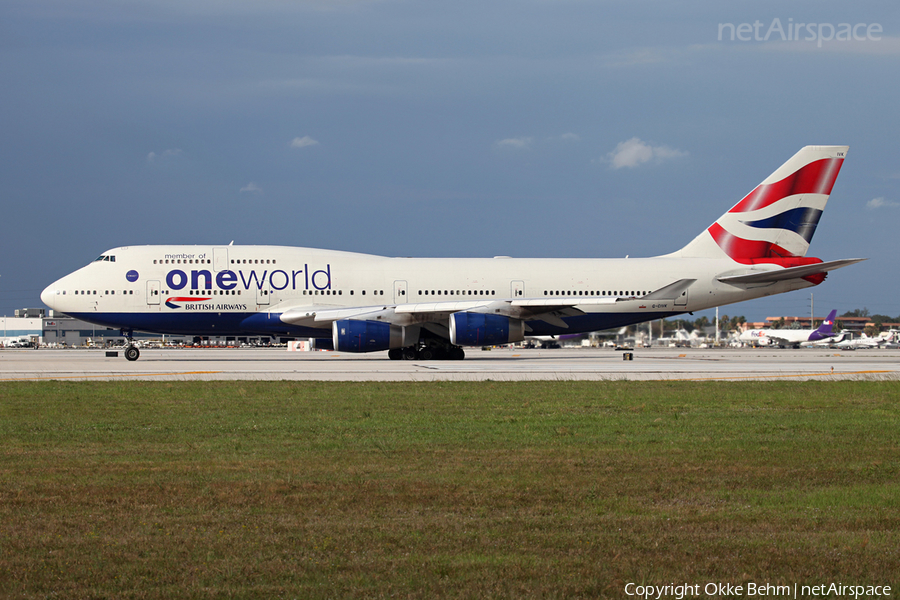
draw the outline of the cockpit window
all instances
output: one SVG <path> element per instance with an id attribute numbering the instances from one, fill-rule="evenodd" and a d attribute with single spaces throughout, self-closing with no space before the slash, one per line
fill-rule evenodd
<path id="1" fill-rule="evenodd" d="M 94 262 L 102 261 L 111 262 L 115 262 L 115 256 L 113 255 L 102 255 L 97 258 Z"/>

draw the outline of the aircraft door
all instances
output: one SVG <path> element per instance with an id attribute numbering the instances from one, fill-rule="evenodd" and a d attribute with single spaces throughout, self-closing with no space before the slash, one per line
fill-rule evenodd
<path id="1" fill-rule="evenodd" d="M 214 271 L 217 272 L 228 270 L 229 266 L 228 253 L 228 247 L 213 247 L 213 263 Z"/>
<path id="2" fill-rule="evenodd" d="M 147 281 L 147 284 L 146 295 L 147 293 L 146 302 L 149 305 L 160 305 L 160 282 L 155 280 L 151 281 Z"/>
<path id="3" fill-rule="evenodd" d="M 409 302 L 407 291 L 407 282 L 398 280 L 399 281 L 394 281 L 393 287 L 394 299 L 394 304 L 401 304 Z"/>
<path id="4" fill-rule="evenodd" d="M 677 307 L 686 307 L 688 300 L 688 290 L 684 290 L 679 297 L 675 299 L 674 305 Z"/>
<path id="5" fill-rule="evenodd" d="M 267 277 L 257 291 L 257 305 L 266 305 L 270 304 L 271 290 L 270 281 Z"/>
<path id="6" fill-rule="evenodd" d="M 510 295 L 515 299 L 524 297 L 525 290 L 524 281 L 516 280 L 511 282 L 511 288 Z"/>

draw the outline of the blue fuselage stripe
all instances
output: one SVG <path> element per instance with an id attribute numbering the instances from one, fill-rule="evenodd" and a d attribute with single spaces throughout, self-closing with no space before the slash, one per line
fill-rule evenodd
<path id="1" fill-rule="evenodd" d="M 330 328 L 314 328 L 291 325 L 280 321 L 280 314 L 248 312 L 224 312 L 215 314 L 187 313 L 153 313 L 127 312 L 111 313 L 68 313 L 73 317 L 102 326 L 120 329 L 129 329 L 163 334 L 232 336 L 237 335 L 269 335 L 291 337 L 331 337 Z M 563 318 L 570 327 L 564 328 L 539 320 L 527 321 L 531 336 L 575 334 L 611 329 L 673 316 L 682 313 L 674 312 L 635 313 L 591 313 Z"/>

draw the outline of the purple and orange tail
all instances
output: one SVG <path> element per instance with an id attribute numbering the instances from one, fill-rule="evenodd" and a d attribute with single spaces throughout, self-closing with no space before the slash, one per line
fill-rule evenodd
<path id="1" fill-rule="evenodd" d="M 674 254 L 681 257 L 728 258 L 742 264 L 775 264 L 785 267 L 797 266 L 818 261 L 818 259 L 804 258 L 848 149 L 848 146 L 805 146 L 713 224 L 682 249 Z"/>

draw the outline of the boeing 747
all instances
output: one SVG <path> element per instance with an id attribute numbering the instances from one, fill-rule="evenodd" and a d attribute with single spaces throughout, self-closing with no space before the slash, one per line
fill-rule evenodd
<path id="1" fill-rule="evenodd" d="M 125 357 L 135 361 L 140 353 L 130 340 L 134 330 L 166 334 L 231 336 L 254 335 L 317 339 L 317 345 L 348 353 L 386 351 L 391 359 L 464 358 L 463 347 L 506 344 L 532 336 L 570 334 L 615 328 L 819 285 L 831 271 L 864 259 L 823 260 L 805 256 L 847 152 L 848 146 L 807 146 L 799 151 L 723 215 L 680 250 L 658 257 L 614 259 L 440 258 L 394 258 L 330 250 L 279 246 L 133 246 L 110 249 L 87 265 L 47 286 L 40 298 L 54 310 L 97 325 L 121 329 L 129 339 Z"/>

